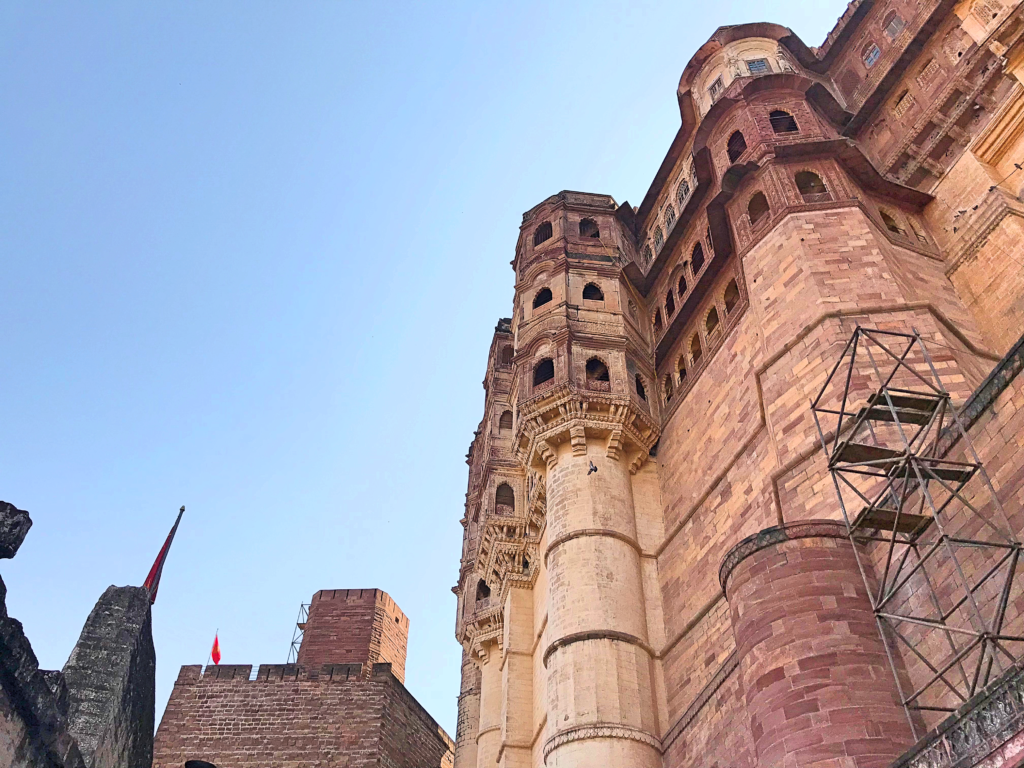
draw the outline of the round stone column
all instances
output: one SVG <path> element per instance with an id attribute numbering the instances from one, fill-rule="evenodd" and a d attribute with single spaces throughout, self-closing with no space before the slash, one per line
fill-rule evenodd
<path id="1" fill-rule="evenodd" d="M 649 647 L 631 481 L 627 461 L 607 458 L 605 442 L 587 440 L 587 454 L 575 455 L 568 442 L 562 444 L 546 478 L 547 507 L 548 639 L 542 659 L 547 675 L 547 704 L 549 736 L 543 750 L 548 768 L 604 768 L 611 765 L 626 768 L 661 768 L 652 680 L 652 651 Z M 598 471 L 587 474 L 592 461 Z"/>
<path id="2" fill-rule="evenodd" d="M 742 541 L 726 555 L 719 573 L 730 608 L 746 703 L 759 768 L 812 765 L 818 768 L 873 768 L 890 764 L 914 742 L 850 541 L 843 525 L 830 521 L 811 521 L 770 528 Z"/>
<path id="3" fill-rule="evenodd" d="M 501 744 L 502 685 L 501 652 L 496 644 L 491 644 L 481 667 L 481 685 L 480 689 L 478 730 L 476 742 L 477 764 L 478 768 L 491 768 L 496 765 Z"/>

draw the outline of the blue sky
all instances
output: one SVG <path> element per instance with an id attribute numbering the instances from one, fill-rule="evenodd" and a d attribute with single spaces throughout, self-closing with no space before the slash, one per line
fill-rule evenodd
<path id="1" fill-rule="evenodd" d="M 0 562 L 11 615 L 23 621 L 43 668 L 61 668 L 92 605 L 108 584 L 141 584 L 180 504 L 187 506 L 154 610 L 160 713 L 181 665 L 203 663 L 219 627 L 224 663 L 283 663 L 299 605 L 320 588 L 380 587 L 390 593 L 411 619 L 407 686 L 453 735 L 461 654 L 452 634 L 466 472 L 464 456 L 480 417 L 486 353 L 496 319 L 511 314 L 513 253 L 522 212 L 561 188 L 598 192 L 639 204 L 680 122 L 674 91 L 687 59 L 718 25 L 767 20 L 790 26 L 811 46 L 820 43 L 846 4 L 838 0 L 696 3 L 592 2 L 562 3 L 120 2 L 92 3 L 4 2 L 0 8 L 0 266 L 0 498 L 31 511 L 35 524 L 16 560 Z"/>

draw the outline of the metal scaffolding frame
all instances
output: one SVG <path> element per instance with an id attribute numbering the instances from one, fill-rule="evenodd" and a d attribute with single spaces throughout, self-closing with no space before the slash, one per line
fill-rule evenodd
<path id="1" fill-rule="evenodd" d="M 292 664 L 297 663 L 298 652 L 303 639 L 311 603 L 302 603 L 300 606 L 295 628 L 291 642 L 290 648 L 287 659 L 287 664 Z"/>
<path id="2" fill-rule="evenodd" d="M 953 712 L 1022 656 L 1024 636 L 1005 634 L 1003 625 L 1022 548 L 919 333 L 903 333 L 857 327 L 811 407 L 834 487 L 897 687 L 915 738 L 920 738 L 921 712 Z M 925 674 L 914 690 L 896 659 L 918 663 Z M 965 461 L 946 459 L 954 446 Z"/>

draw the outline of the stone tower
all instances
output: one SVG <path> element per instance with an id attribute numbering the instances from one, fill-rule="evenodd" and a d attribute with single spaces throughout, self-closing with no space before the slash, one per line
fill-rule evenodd
<path id="1" fill-rule="evenodd" d="M 1005 3 L 868 3 L 857 0 L 820 48 L 810 50 L 789 29 L 768 23 L 723 27 L 689 60 L 678 86 L 681 126 L 640 207 L 607 196 L 563 191 L 525 212 L 515 252 L 512 318 L 498 322 L 488 357 L 484 417 L 471 445 L 456 632 L 464 652 L 455 763 L 460 768 L 568 766 L 826 766 L 863 768 L 891 764 L 940 719 L 941 710 L 903 701 L 897 679 L 913 690 L 928 672 L 912 649 L 896 653 L 878 631 L 868 590 L 831 489 L 809 405 L 857 325 L 921 334 L 955 403 L 971 415 L 971 430 L 1008 430 L 1022 396 L 1016 374 L 1024 357 L 1024 272 L 1009 251 L 1019 217 L 1018 182 L 1000 182 L 1008 152 L 1024 155 L 1024 94 L 1015 63 L 1024 59 L 1024 10 Z M 1007 436 L 988 441 L 987 454 L 1004 473 L 1000 492 L 1021 506 L 1024 449 Z M 900 598 L 913 602 L 918 583 L 909 579 Z M 977 291 L 999 275 L 983 301 Z"/>

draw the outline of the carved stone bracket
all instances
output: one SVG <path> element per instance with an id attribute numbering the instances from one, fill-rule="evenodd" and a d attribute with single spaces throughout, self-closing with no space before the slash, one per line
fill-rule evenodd
<path id="1" fill-rule="evenodd" d="M 570 426 L 570 438 L 572 449 L 573 456 L 579 456 L 586 455 L 587 451 L 585 430 L 583 424 L 579 423 Z"/>
<path id="2" fill-rule="evenodd" d="M 622 446 L 623 432 L 621 428 L 614 428 L 608 438 L 607 447 L 607 457 L 615 460 L 619 459 Z"/>

